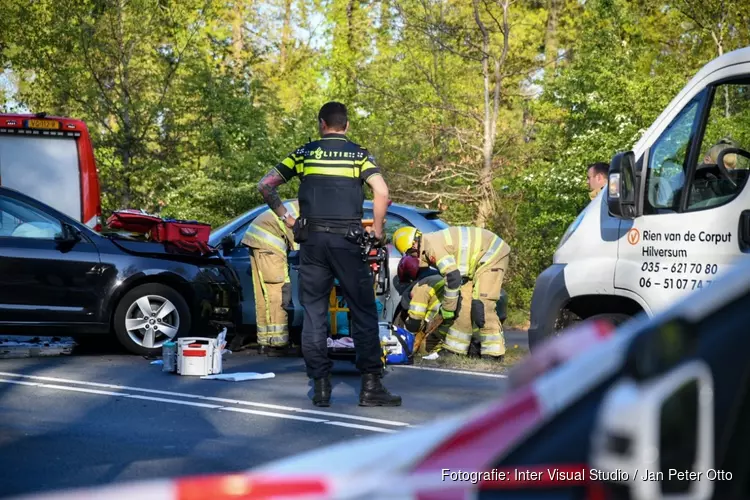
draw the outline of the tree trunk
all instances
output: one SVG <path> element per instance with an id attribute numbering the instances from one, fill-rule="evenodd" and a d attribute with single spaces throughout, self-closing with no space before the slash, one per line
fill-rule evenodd
<path id="1" fill-rule="evenodd" d="M 482 34 L 482 66 L 484 107 L 482 153 L 483 166 L 480 171 L 479 186 L 479 192 L 481 196 L 478 206 L 476 221 L 477 227 L 484 227 L 491 216 L 494 206 L 492 197 L 488 195 L 492 187 L 492 161 L 494 145 L 493 128 L 493 115 L 494 109 L 491 103 L 490 74 L 489 62 L 490 54 L 490 39 L 489 34 L 480 16 L 478 6 L 478 0 L 473 0 L 475 21 Z"/>
<path id="2" fill-rule="evenodd" d="M 557 66 L 558 46 L 559 48 L 558 37 L 559 14 L 562 8 L 562 0 L 547 0 L 548 13 L 546 26 L 544 43 L 545 59 L 546 66 L 554 71 Z"/>
<path id="3" fill-rule="evenodd" d="M 133 148 L 135 144 L 135 140 L 136 134 L 133 126 L 130 106 L 131 102 L 129 82 L 130 78 L 128 49 L 125 44 L 124 37 L 125 30 L 123 17 L 124 13 L 124 7 L 121 0 L 118 4 L 118 33 L 119 39 L 118 48 L 120 52 L 121 77 L 122 113 L 122 129 L 121 142 L 119 146 L 123 183 L 123 192 L 121 198 L 121 202 L 122 208 L 128 208 L 132 200 L 131 183 Z"/>
<path id="4" fill-rule="evenodd" d="M 292 0 L 284 0 L 284 16 L 282 30 L 282 36 L 280 54 L 280 66 L 282 74 L 286 69 L 288 65 L 288 61 L 292 40 Z"/>

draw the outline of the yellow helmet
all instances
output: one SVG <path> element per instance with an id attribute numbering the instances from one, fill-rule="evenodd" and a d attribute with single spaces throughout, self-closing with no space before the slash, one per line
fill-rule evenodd
<path id="1" fill-rule="evenodd" d="M 418 231 L 415 227 L 402 227 L 398 229 L 393 233 L 392 240 L 395 247 L 401 254 L 405 254 L 408 249 L 412 248 L 414 241 L 418 235 Z"/>

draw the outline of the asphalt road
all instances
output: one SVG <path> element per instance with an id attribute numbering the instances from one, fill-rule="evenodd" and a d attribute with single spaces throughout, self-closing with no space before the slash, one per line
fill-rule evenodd
<path id="1" fill-rule="evenodd" d="M 267 358 L 245 351 L 226 356 L 223 373 L 246 372 L 274 373 L 276 378 L 239 382 L 208 380 L 163 373 L 160 367 L 141 357 L 121 354 L 115 349 L 67 356 L 0 360 L 0 496 L 5 497 L 32 492 L 199 473 L 238 471 L 333 443 L 371 435 L 398 432 L 502 395 L 506 380 L 502 375 L 474 375 L 407 367 L 391 367 L 384 381 L 389 390 L 405 398 L 402 408 L 363 408 L 358 406 L 359 377 L 352 363 L 336 362 L 331 408 L 316 408 L 310 403 L 311 385 L 305 376 L 302 358 Z"/>

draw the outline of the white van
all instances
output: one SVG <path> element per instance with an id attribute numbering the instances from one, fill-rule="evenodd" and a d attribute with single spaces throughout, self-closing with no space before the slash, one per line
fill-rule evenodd
<path id="1" fill-rule="evenodd" d="M 600 316 L 609 318 L 618 324 L 639 313 L 656 314 L 692 290 L 710 286 L 717 276 L 729 271 L 737 259 L 750 255 L 750 189 L 745 188 L 750 167 L 750 46 L 721 56 L 704 66 L 673 100 L 644 134 L 632 151 L 616 155 L 610 165 L 608 186 L 578 216 L 565 232 L 553 257 L 553 263 L 537 279 L 532 299 L 529 341 L 531 348 L 576 320 Z"/>

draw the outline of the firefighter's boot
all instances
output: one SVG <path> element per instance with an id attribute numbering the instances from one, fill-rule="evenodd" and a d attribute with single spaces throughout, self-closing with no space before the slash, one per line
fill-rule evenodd
<path id="1" fill-rule="evenodd" d="M 402 402 L 402 398 L 396 395 L 392 395 L 382 384 L 381 378 L 381 374 L 375 373 L 368 373 L 362 375 L 362 385 L 360 395 L 359 406 L 400 406 Z"/>

